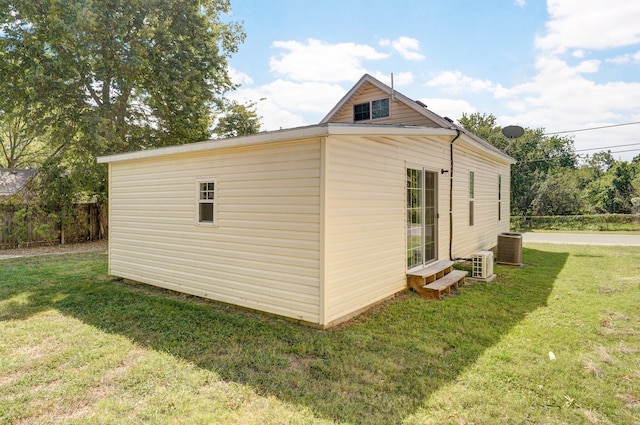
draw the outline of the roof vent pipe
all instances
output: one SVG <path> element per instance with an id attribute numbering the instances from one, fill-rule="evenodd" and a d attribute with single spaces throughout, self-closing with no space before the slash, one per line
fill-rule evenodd
<path id="1" fill-rule="evenodd" d="M 394 101 L 395 101 L 395 97 L 394 82 L 394 77 L 393 73 L 390 74 L 391 80 L 391 100 Z"/>

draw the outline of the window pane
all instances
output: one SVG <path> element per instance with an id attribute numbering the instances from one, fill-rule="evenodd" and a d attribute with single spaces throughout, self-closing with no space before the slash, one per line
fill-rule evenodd
<path id="1" fill-rule="evenodd" d="M 207 182 L 203 183 L 200 183 L 199 188 L 200 186 L 199 195 L 199 199 L 204 200 L 212 200 L 214 199 L 215 189 L 215 183 L 211 182 Z"/>
<path id="2" fill-rule="evenodd" d="M 469 225 L 472 226 L 474 225 L 474 202 L 475 201 L 471 200 L 469 202 Z"/>
<path id="3" fill-rule="evenodd" d="M 475 193 L 474 186 L 475 185 L 474 178 L 474 172 L 470 172 L 469 175 L 469 199 L 474 199 L 474 191 Z"/>
<path id="4" fill-rule="evenodd" d="M 390 115 L 389 110 L 389 98 L 385 99 L 376 100 L 372 101 L 371 114 L 372 119 L 387 117 Z"/>
<path id="5" fill-rule="evenodd" d="M 199 206 L 199 222 L 208 222 L 213 223 L 213 203 L 200 203 Z"/>
<path id="6" fill-rule="evenodd" d="M 368 102 L 366 103 L 354 105 L 354 121 L 369 120 L 370 118 L 370 106 Z"/>

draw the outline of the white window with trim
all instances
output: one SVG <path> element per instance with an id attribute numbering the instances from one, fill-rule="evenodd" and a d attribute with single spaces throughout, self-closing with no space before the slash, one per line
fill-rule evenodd
<path id="1" fill-rule="evenodd" d="M 385 98 L 383 99 L 379 99 L 368 102 L 356 104 L 353 107 L 353 116 L 354 122 L 369 120 L 372 120 L 389 117 L 390 115 L 390 105 L 389 98 Z"/>
<path id="2" fill-rule="evenodd" d="M 197 224 L 202 225 L 215 225 L 216 199 L 216 178 L 210 178 L 208 179 L 199 179 L 197 182 Z"/>

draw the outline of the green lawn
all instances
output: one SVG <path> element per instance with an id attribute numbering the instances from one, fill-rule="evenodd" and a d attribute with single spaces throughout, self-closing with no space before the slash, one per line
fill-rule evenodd
<path id="1" fill-rule="evenodd" d="M 284 321 L 141 285 L 122 284 L 106 276 L 106 257 L 100 253 L 15 259 L 0 262 L 0 424 L 78 423 L 107 424 L 161 423 L 286 424 L 330 423 L 415 424 L 640 424 L 640 250 L 636 248 L 534 245 L 524 251 L 525 268 L 495 266 L 498 278 L 490 284 L 469 284 L 444 301 L 426 301 L 409 292 L 338 328 L 327 331 L 314 330 Z"/>

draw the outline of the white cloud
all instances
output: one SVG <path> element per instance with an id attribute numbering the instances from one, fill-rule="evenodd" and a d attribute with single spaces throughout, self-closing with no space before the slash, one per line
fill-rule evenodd
<path id="1" fill-rule="evenodd" d="M 587 60 L 580 62 L 576 68 L 576 72 L 581 73 L 594 73 L 598 71 L 601 63 L 601 61 L 597 60 Z"/>
<path id="2" fill-rule="evenodd" d="M 546 33 L 536 38 L 536 46 L 541 49 L 557 53 L 563 53 L 568 49 L 601 49 L 626 46 L 640 42 L 640 2 L 624 0 L 611 0 L 604 2 L 600 0 L 548 0 L 547 4 L 550 18 L 546 25 Z"/>
<path id="3" fill-rule="evenodd" d="M 424 85 L 438 88 L 453 93 L 491 91 L 495 90 L 496 86 L 491 81 L 478 79 L 464 75 L 459 71 L 445 71 L 438 74 Z"/>
<path id="4" fill-rule="evenodd" d="M 448 117 L 457 121 L 461 117 L 463 113 L 470 114 L 477 112 L 476 108 L 471 105 L 470 103 L 465 100 L 441 98 L 424 98 L 419 100 L 427 105 L 428 109 L 443 117 Z"/>
<path id="5" fill-rule="evenodd" d="M 585 52 L 581 49 L 577 49 L 572 52 L 572 56 L 579 59 L 584 58 L 585 54 Z"/>
<path id="6" fill-rule="evenodd" d="M 412 84 L 414 81 L 414 77 L 413 73 L 409 71 L 410 72 L 402 72 L 393 74 L 394 86 L 404 86 Z M 376 79 L 391 87 L 391 76 L 388 74 L 384 74 L 380 72 L 376 72 L 372 74 Z"/>
<path id="7" fill-rule="evenodd" d="M 272 46 L 285 52 L 270 58 L 270 67 L 272 71 L 288 79 L 303 82 L 322 82 L 355 81 L 363 75 L 366 71 L 362 61 L 374 61 L 384 59 L 389 55 L 376 51 L 372 46 L 352 43 L 344 43 L 330 44 L 316 39 L 308 39 L 306 43 L 301 43 L 297 41 L 275 41 Z"/>
<path id="8" fill-rule="evenodd" d="M 424 55 L 419 53 L 418 51 L 420 47 L 418 39 L 402 36 L 390 43 L 392 46 L 404 59 L 413 61 L 426 59 Z"/>
<path id="9" fill-rule="evenodd" d="M 309 117 L 323 117 L 345 94 L 345 89 L 337 84 L 330 84 L 322 82 L 304 82 L 300 83 L 278 79 L 273 82 L 256 87 L 241 88 L 228 97 L 241 102 L 261 100 L 257 102 L 256 108 L 261 120 L 262 130 L 274 130 L 301 126 L 321 121 L 318 119 L 311 121 Z"/>
<path id="10" fill-rule="evenodd" d="M 496 97 L 501 99 L 512 112 L 500 116 L 501 124 L 519 123 L 532 128 L 544 127 L 548 131 L 560 131 L 592 127 L 594 123 L 618 123 L 638 120 L 636 111 L 640 110 L 640 82 L 617 82 L 597 83 L 586 78 L 583 73 L 592 70 L 594 65 L 587 61 L 573 67 L 556 57 L 541 57 L 536 64 L 536 74 L 529 82 L 496 92 Z M 606 133 L 594 132 L 576 133 L 576 148 L 581 148 L 619 144 L 619 139 Z"/>
<path id="11" fill-rule="evenodd" d="M 253 84 L 253 79 L 247 74 L 239 71 L 232 67 L 229 67 L 228 71 L 232 82 L 235 84 Z"/>
<path id="12" fill-rule="evenodd" d="M 618 65 L 621 65 L 629 63 L 640 63 L 640 51 L 637 52 L 633 54 L 629 54 L 622 55 L 609 59 L 607 59 L 606 62 L 611 63 Z"/>
<path id="13" fill-rule="evenodd" d="M 523 7 L 526 5 L 526 0 L 515 0 L 514 3 L 514 4 L 518 6 Z"/>

